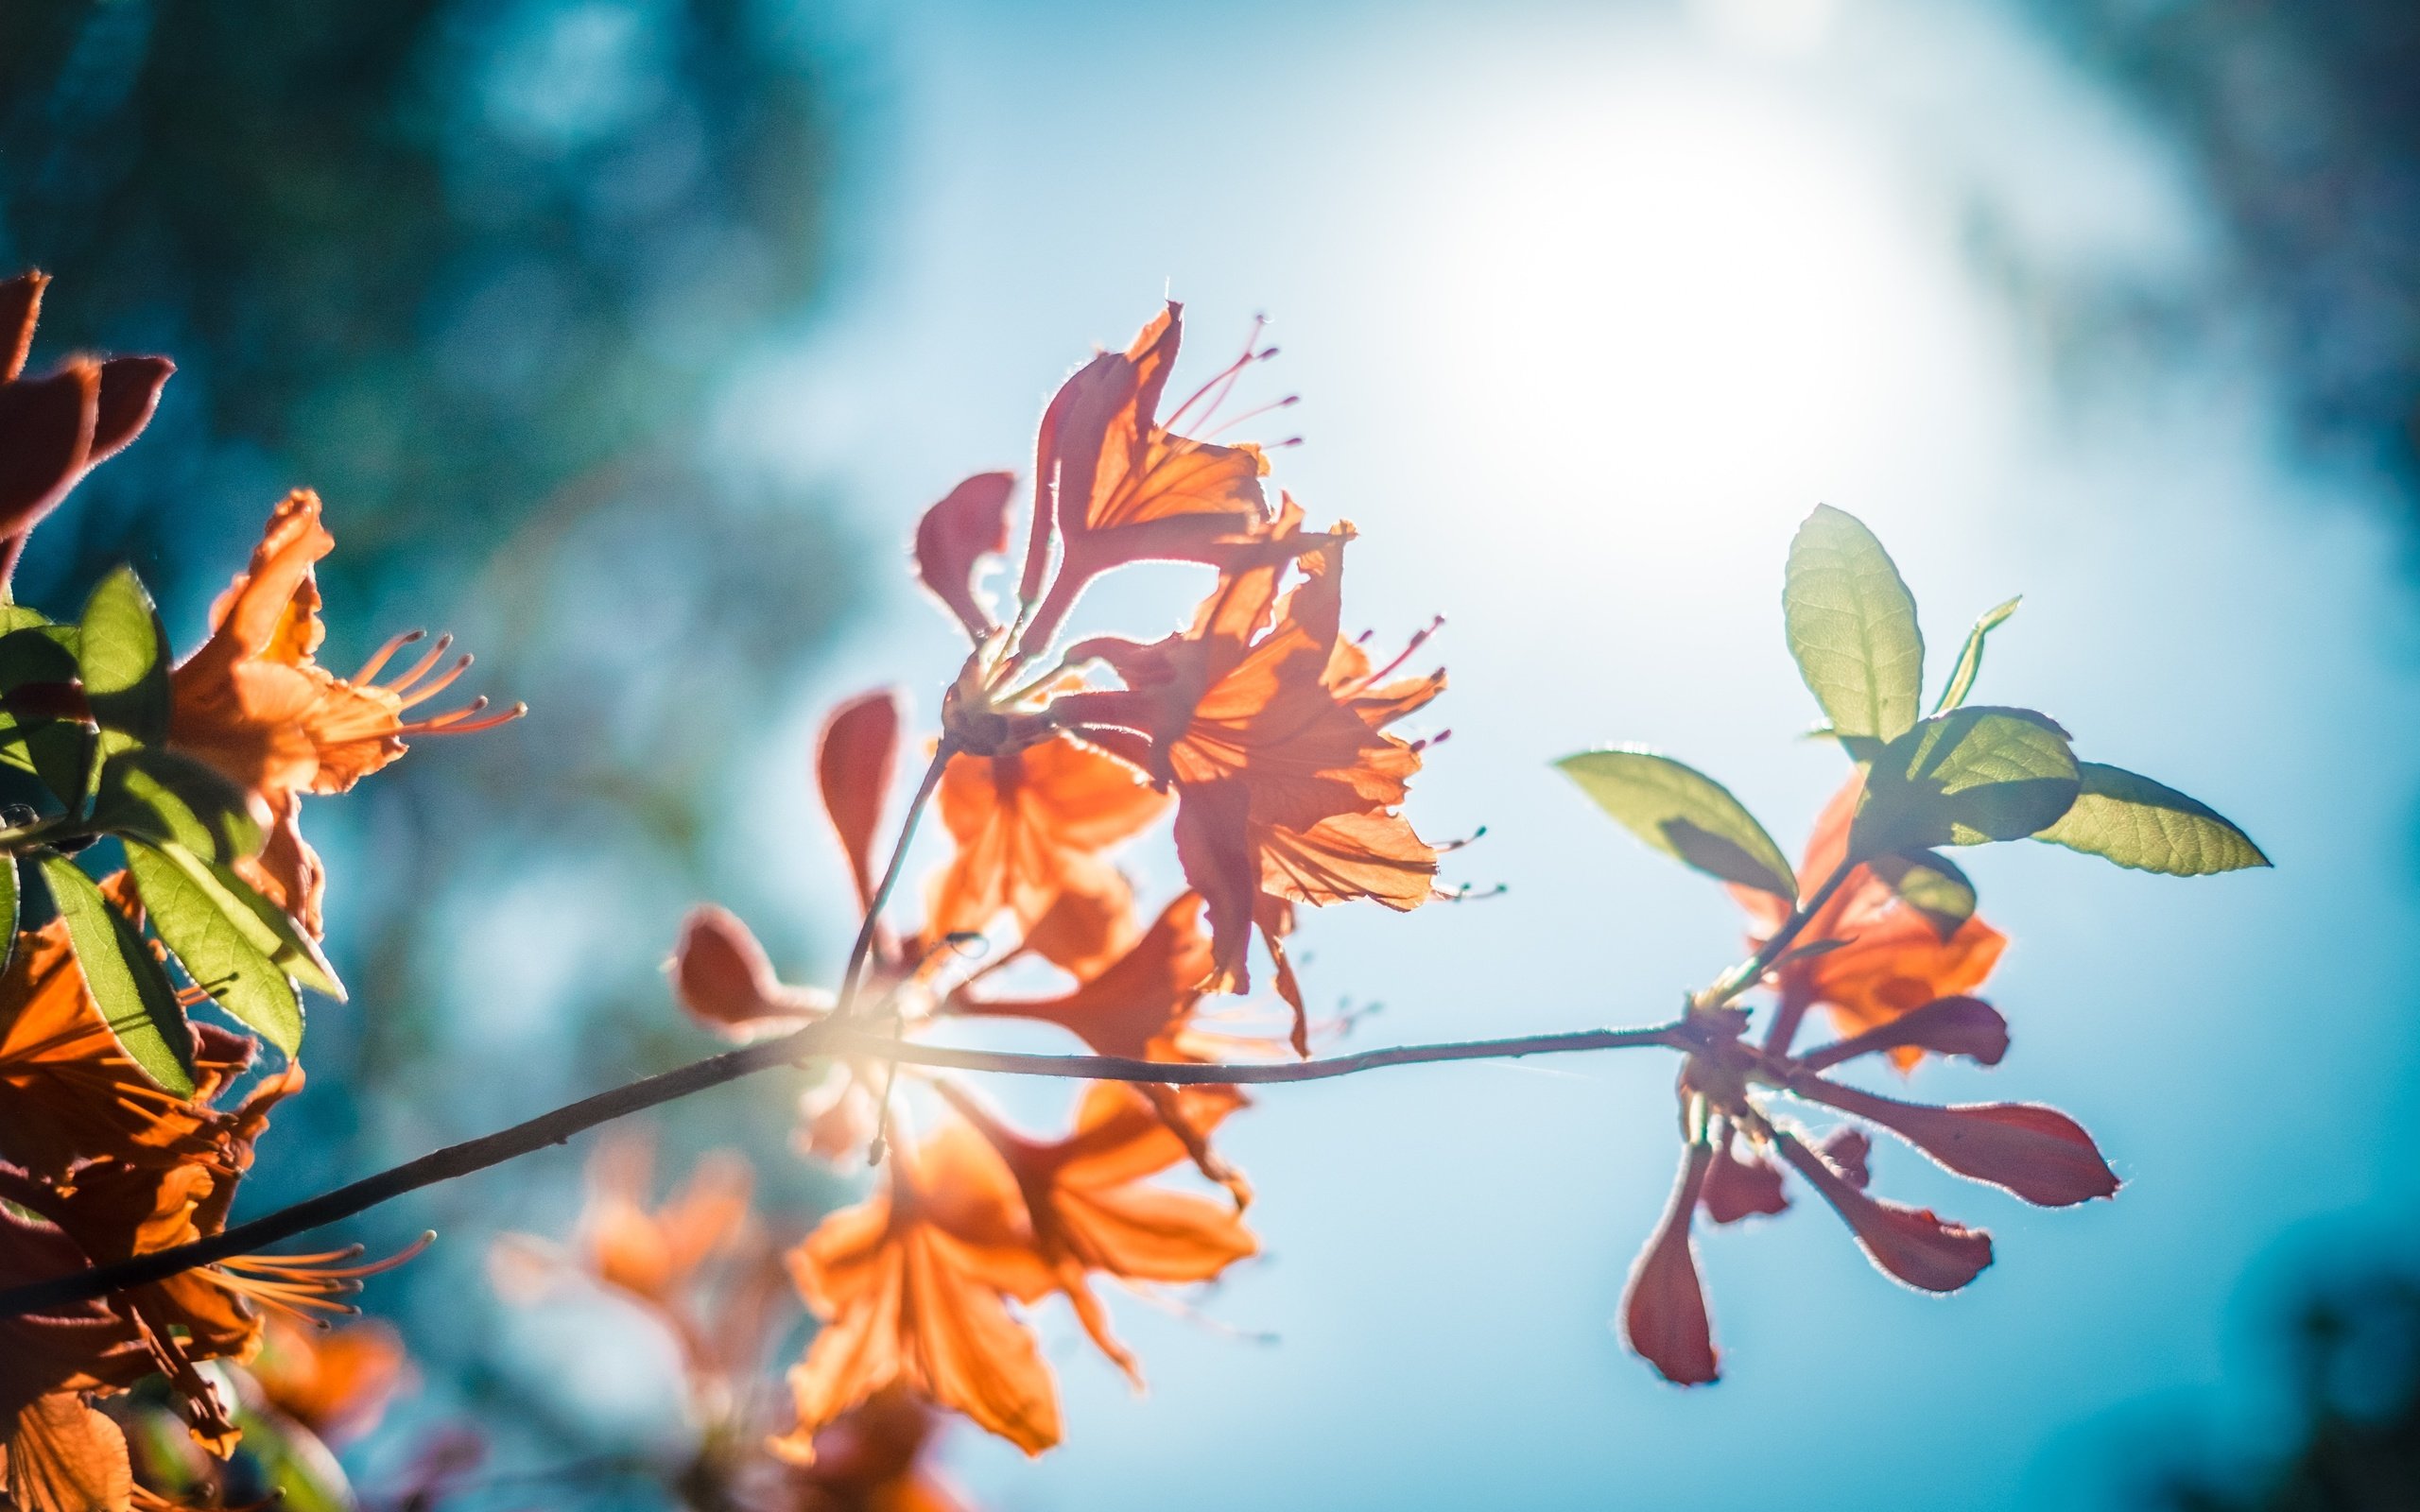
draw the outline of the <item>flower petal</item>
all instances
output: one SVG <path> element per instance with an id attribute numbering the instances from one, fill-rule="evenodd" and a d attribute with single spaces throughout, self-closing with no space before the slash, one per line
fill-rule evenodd
<path id="1" fill-rule="evenodd" d="M 0 385 L 0 535 L 13 535 L 30 527 L 60 502 L 89 465 L 100 384 L 100 369 L 90 361 L 75 361 L 48 378 Z"/>
<path id="2" fill-rule="evenodd" d="M 1919 1290 L 1946 1294 L 1962 1288 L 1993 1263 L 1990 1235 L 1942 1220 L 1930 1211 L 1869 1198 L 1823 1160 L 1788 1134 L 1780 1134 L 1775 1143 L 1783 1157 L 1814 1185 L 1847 1224 L 1870 1260 L 1883 1272 Z"/>
<path id="3" fill-rule="evenodd" d="M 1911 1049 L 1946 1057 L 1964 1057 L 1986 1066 L 1996 1065 L 2005 1055 L 2010 1040 L 2005 1019 L 1988 1004 L 1969 995 L 1939 998 L 1910 1013 L 1799 1057 L 1806 1070 L 1819 1071 L 1866 1054 Z"/>
<path id="4" fill-rule="evenodd" d="M 873 850 L 877 831 L 886 807 L 897 758 L 902 714 L 898 694 L 887 689 L 864 694 L 837 707 L 827 718 L 819 738 L 816 761 L 818 779 L 825 808 L 840 839 L 862 905 L 871 907 L 874 889 Z"/>
<path id="5" fill-rule="evenodd" d="M 2087 1132 L 2072 1119 L 2051 1108 L 2031 1104 L 1983 1104 L 1937 1108 L 1905 1103 L 1808 1077 L 1791 1085 L 1793 1091 L 1887 1127 L 1954 1173 L 1998 1186 L 2037 1206 L 2059 1207 L 2113 1195 L 2120 1184 Z"/>
<path id="6" fill-rule="evenodd" d="M 1718 1357 L 1711 1337 L 1709 1317 L 1692 1250 L 1690 1220 L 1703 1194 L 1714 1154 L 1710 1145 L 1690 1145 L 1685 1156 L 1676 1188 L 1660 1225 L 1631 1273 L 1623 1306 L 1623 1328 L 1628 1344 L 1668 1380 L 1685 1386 L 1710 1383 L 1719 1378 Z"/>
<path id="7" fill-rule="evenodd" d="M 1718 1225 L 1734 1223 L 1750 1216 L 1781 1214 L 1789 1206 L 1779 1169 L 1760 1152 L 1742 1161 L 1729 1148 L 1717 1148 L 1703 1191 L 1703 1204 L 1710 1219 Z"/>
<path id="8" fill-rule="evenodd" d="M 1005 553 L 1010 536 L 1009 501 L 1014 481 L 1013 473 L 992 471 L 967 478 L 925 511 L 917 527 L 913 550 L 921 581 L 952 611 L 977 643 L 994 627 L 992 616 L 977 597 L 973 581 L 982 557 Z"/>

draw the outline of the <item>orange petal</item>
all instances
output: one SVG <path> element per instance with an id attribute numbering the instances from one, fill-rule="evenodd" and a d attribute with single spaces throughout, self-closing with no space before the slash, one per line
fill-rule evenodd
<path id="1" fill-rule="evenodd" d="M 994 626 L 991 615 L 977 598 L 973 581 L 982 558 L 1007 550 L 1010 524 L 1008 505 L 1014 479 L 1011 472 L 995 472 L 976 474 L 960 483 L 922 516 L 915 536 L 914 552 L 920 579 L 960 622 L 978 644 Z"/>
<path id="2" fill-rule="evenodd" d="M 113 1420 L 88 1405 L 78 1392 L 59 1391 L 39 1397 L 17 1410 L 7 1443 L 6 1486 L 9 1505 L 17 1512 L 129 1512 L 133 1491 L 127 1442 Z"/>
<path id="3" fill-rule="evenodd" d="M 31 527 L 61 500 L 88 467 L 96 418 L 101 371 L 96 364 L 78 359 L 48 378 L 0 385 L 0 535 L 14 535 Z"/>
<path id="4" fill-rule="evenodd" d="M 0 383 L 14 382 L 21 374 L 30 352 L 44 291 L 50 279 L 39 270 L 30 270 L 0 284 Z"/>

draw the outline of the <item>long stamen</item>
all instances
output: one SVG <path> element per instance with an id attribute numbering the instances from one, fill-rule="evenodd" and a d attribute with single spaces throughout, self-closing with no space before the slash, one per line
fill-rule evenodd
<path id="1" fill-rule="evenodd" d="M 427 633 L 425 629 L 416 629 L 397 634 L 383 644 L 349 680 L 358 684 L 366 683 L 381 670 L 397 651 L 424 638 Z"/>
<path id="2" fill-rule="evenodd" d="M 1254 351 L 1254 345 L 1268 322 L 1265 316 L 1255 315 L 1241 355 L 1202 384 L 1196 391 L 1160 422 L 1166 428 L 1171 429 L 1215 388 L 1225 383 L 1231 389 L 1234 380 L 1254 361 L 1265 361 L 1276 355 L 1276 347 Z M 1214 412 L 1226 394 L 1222 392 L 1209 403 L 1204 414 Z"/>
<path id="3" fill-rule="evenodd" d="M 408 669 L 388 685 L 389 691 L 400 695 L 413 683 L 425 675 L 442 660 L 452 644 L 453 637 L 449 633 L 440 636 L 427 652 Z"/>
<path id="4" fill-rule="evenodd" d="M 474 657 L 469 653 L 462 653 L 453 665 L 436 678 L 400 699 L 399 708 L 411 708 L 436 696 L 454 681 L 473 664 Z M 398 684 L 394 691 L 401 693 L 402 685 Z"/>
<path id="5" fill-rule="evenodd" d="M 397 736 L 453 735 L 474 733 L 499 727 L 526 715 L 529 710 L 526 702 L 519 702 L 483 718 L 472 718 L 489 706 L 490 700 L 483 695 L 469 705 L 447 713 L 399 726 L 393 731 Z"/>

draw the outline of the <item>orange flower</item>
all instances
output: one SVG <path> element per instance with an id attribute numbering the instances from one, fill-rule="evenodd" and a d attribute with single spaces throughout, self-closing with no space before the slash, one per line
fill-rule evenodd
<path id="1" fill-rule="evenodd" d="M 1088 1285 L 1093 1272 L 1123 1280 L 1179 1283 L 1212 1280 L 1231 1263 L 1257 1253 L 1257 1243 L 1232 1209 L 1197 1195 L 1146 1185 L 1146 1179 L 1188 1157 L 1186 1143 L 1167 1125 L 1150 1100 L 1121 1082 L 1094 1082 L 1084 1091 L 1073 1134 L 1057 1142 L 1040 1143 L 1009 1128 L 970 1098 L 944 1083 L 942 1092 L 1009 1164 L 1025 1205 L 1032 1246 L 1098 1347 L 1139 1387 L 1139 1365 L 1109 1330 L 1107 1313 Z M 1212 1099 L 1187 1110 L 1205 1129 L 1236 1105 L 1234 1099 Z"/>
<path id="2" fill-rule="evenodd" d="M 36 270 L 0 284 L 0 536 L 21 541 L 91 469 L 124 448 L 146 427 L 174 365 L 162 357 L 72 358 L 48 377 L 32 381 L 23 377 L 48 278 Z M 0 584 L 14 565 L 16 546 L 12 545 L 0 571 Z"/>
<path id="3" fill-rule="evenodd" d="M 787 1504 L 799 1512 L 965 1512 L 965 1504 L 922 1462 L 939 1428 L 939 1416 L 913 1393 L 894 1385 L 878 1392 L 814 1435 L 812 1462 L 786 1467 Z"/>
<path id="4" fill-rule="evenodd" d="M 1299 534 L 1300 510 L 1290 504 L 1256 558 L 1226 573 L 1186 633 L 1147 645 L 1103 637 L 1070 651 L 1105 660 L 1128 685 L 1124 691 L 1070 694 L 1054 706 L 1070 728 L 1119 749 L 1143 740 L 1138 758 L 1181 794 L 1175 837 L 1187 880 L 1206 902 L 1216 953 L 1213 987 L 1239 990 L 1249 985 L 1243 955 L 1260 897 L 1318 904 L 1365 898 L 1405 911 L 1431 898 L 1438 857 L 1396 811 L 1422 762 L 1421 747 L 1384 732 L 1383 725 L 1425 704 L 1443 686 L 1442 678 L 1376 686 L 1366 661 L 1339 639 L 1341 561 L 1350 528 L 1324 537 Z M 1279 599 L 1279 580 L 1297 557 L 1306 576 L 1301 586 Z M 1297 1001 L 1296 1047 L 1306 1052 L 1306 1025 Z"/>
<path id="5" fill-rule="evenodd" d="M 1175 435 L 1169 428 L 1207 400 L 1209 407 L 1243 367 L 1270 353 L 1248 352 L 1160 421 L 1157 411 L 1182 339 L 1182 306 L 1171 301 L 1122 353 L 1101 352 L 1066 381 L 1045 412 L 1038 441 L 1031 536 L 1020 588 L 1021 603 L 1039 606 L 1027 621 L 1019 644 L 1029 648 L 1046 645 L 1090 579 L 1122 563 L 1150 559 L 1223 562 L 1235 549 L 1259 537 L 1270 521 L 1261 479 L 1268 462 L 1255 445 L 1225 446 Z M 1043 593 L 1054 524 L 1062 545 L 1056 577 Z"/>
<path id="6" fill-rule="evenodd" d="M 1786 961 L 1775 974 L 1781 998 L 1777 1022 L 1793 1029 L 1807 1006 L 1824 1005 L 1842 1035 L 1873 1029 L 1940 999 L 1974 992 L 1987 979 L 2006 945 L 2006 937 L 1976 916 L 1965 919 L 1946 937 L 1869 868 L 1861 865 L 1808 921 L 1800 937 L 1803 942 L 1844 941 L 1836 949 Z M 1862 777 L 1853 776 L 1820 815 L 1799 872 L 1804 886 L 1818 887 L 1834 872 L 1846 853 L 1848 830 L 1862 793 Z M 1764 934 L 1770 934 L 1789 912 L 1782 901 L 1767 893 L 1735 885 L 1731 890 Z M 1893 1061 L 1905 1070 L 1922 1057 L 1920 1047 L 1903 1046 L 1893 1050 Z M 1789 1035 L 1786 1029 L 1773 1049 L 1787 1051 Z"/>
<path id="7" fill-rule="evenodd" d="M 0 1156 L 36 1177 L 60 1178 L 80 1159 L 112 1157 L 138 1163 L 158 1163 L 209 1153 L 216 1147 L 216 1129 L 223 1117 L 207 1107 L 209 1098 L 250 1063 L 252 1042 L 206 1024 L 195 1024 L 198 1096 L 182 1100 L 159 1090 L 124 1053 L 90 993 L 61 921 L 22 934 L 0 986 L 0 1004 L 13 1005 L 13 1015 L 0 1030 Z M 121 906 L 130 903 L 123 872 L 102 883 L 103 892 Z"/>
<path id="8" fill-rule="evenodd" d="M 957 845 L 953 858 L 929 889 L 927 931 L 936 936 L 983 931 L 1002 912 L 1011 915 L 1021 936 L 1053 962 L 1080 974 L 1112 957 L 1133 939 L 1129 889 L 1101 852 L 1139 833 L 1164 811 L 1168 801 L 1135 766 L 1064 732 L 1004 755 L 954 755 L 946 765 L 937 795 L 940 816 Z M 1033 929 L 1070 893 L 1081 901 L 1037 940 Z"/>
<path id="9" fill-rule="evenodd" d="M 523 705 L 479 719 L 485 697 L 444 714 L 408 719 L 406 713 L 443 690 L 471 663 L 466 654 L 432 678 L 451 642 L 443 636 L 418 662 L 384 684 L 372 680 L 398 649 L 422 638 L 419 631 L 392 639 L 349 679 L 333 675 L 313 659 L 323 637 L 314 564 L 334 548 L 315 493 L 299 490 L 277 506 L 249 566 L 212 607 L 212 636 L 172 674 L 171 744 L 207 762 L 252 795 L 272 827 L 262 854 L 238 864 L 248 880 L 319 936 L 324 869 L 298 828 L 302 795 L 339 793 L 405 754 L 406 736 L 467 733 L 494 727 L 526 712 Z"/>
<path id="10" fill-rule="evenodd" d="M 6 1504 L 14 1512 L 130 1512 L 135 1495 L 127 1443 L 122 1429 L 74 1390 L 43 1394 L 17 1408 L 9 1421 L 6 1444 Z"/>
<path id="11" fill-rule="evenodd" d="M 247 1368 L 268 1405 L 327 1443 L 337 1444 L 373 1430 L 391 1399 L 407 1384 L 409 1361 L 400 1335 L 385 1322 L 370 1318 L 329 1331 L 302 1327 L 283 1315 L 272 1315 L 268 1321 L 264 1349 Z"/>
<path id="12" fill-rule="evenodd" d="M 893 1383 L 906 1386 L 1036 1454 L 1059 1441 L 1062 1427 L 1052 1380 L 1031 1335 L 1006 1306 L 1009 1297 L 1030 1302 L 1053 1289 L 1055 1278 L 1033 1246 L 1015 1180 L 995 1150 L 970 1127 L 954 1122 L 913 1152 L 893 1145 L 885 1187 L 868 1201 L 827 1217 L 789 1256 L 793 1278 L 809 1307 L 824 1321 L 803 1363 L 789 1372 L 798 1426 L 773 1447 L 793 1462 L 811 1463 L 817 1431 Z"/>
<path id="13" fill-rule="evenodd" d="M 1048 999 L 982 999 L 962 988 L 950 999 L 951 1011 L 971 1016 L 1023 1018 L 1060 1024 L 1102 1056 L 1151 1060 L 1198 1061 L 1213 1058 L 1199 1049 L 1190 1027 L 1213 965 L 1210 942 L 1201 930 L 1202 900 L 1188 892 L 1170 904 L 1133 948 L 1066 993 Z M 1204 1175 L 1227 1187 L 1240 1204 L 1251 1194 L 1243 1177 L 1209 1148 L 1208 1134 L 1217 1122 L 1247 1101 L 1238 1088 L 1213 1086 L 1180 1088 L 1139 1083 L 1135 1090 L 1147 1099 Z"/>

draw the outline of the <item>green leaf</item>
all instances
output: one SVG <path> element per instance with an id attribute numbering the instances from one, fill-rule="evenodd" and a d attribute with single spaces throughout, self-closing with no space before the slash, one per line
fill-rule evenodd
<path id="1" fill-rule="evenodd" d="M 1989 633 L 2012 616 L 2021 602 L 2021 594 L 1993 608 L 1980 616 L 1969 632 L 1934 711 L 1936 714 L 1960 707 L 1967 696 L 1980 669 L 1986 639 Z"/>
<path id="2" fill-rule="evenodd" d="M 1680 762 L 1644 749 L 1625 747 L 1577 753 L 1554 764 L 1605 812 L 1650 845 L 1704 873 L 1796 902 L 1797 885 L 1786 858 L 1763 828 L 1724 786 Z"/>
<path id="3" fill-rule="evenodd" d="M 0 936 L 0 972 L 4 972 L 13 958 L 21 915 L 20 899 L 21 885 L 15 856 L 0 856 L 0 928 L 5 928 L 5 936 Z"/>
<path id="4" fill-rule="evenodd" d="M 25 685 L 44 683 L 70 684 L 79 678 L 79 667 L 75 654 L 41 627 L 16 627 L 0 635 L 0 691 L 12 691 Z"/>
<path id="5" fill-rule="evenodd" d="M 2272 865 L 2263 852 L 2239 828 L 2198 800 L 2138 774 L 2100 764 L 2083 763 L 2081 767 L 2081 796 L 2063 817 L 2036 833 L 2037 838 L 2107 859 L 2127 868 L 2180 876 L 2203 875 Z"/>
<path id="6" fill-rule="evenodd" d="M 100 830 L 154 842 L 172 842 L 216 860 L 228 861 L 258 852 L 264 839 L 242 791 L 207 765 L 162 747 L 134 747 L 109 757 L 100 773 L 93 811 L 93 824 Z"/>
<path id="7" fill-rule="evenodd" d="M 1962 869 L 1944 856 L 1927 850 L 1910 853 L 1877 856 L 1868 863 L 1872 870 L 1887 884 L 1902 900 L 1928 921 L 1944 941 L 1951 937 L 1976 911 L 1977 892 Z"/>
<path id="8" fill-rule="evenodd" d="M 1881 543 L 1855 516 L 1823 505 L 1803 524 L 1790 547 L 1784 595 L 1786 627 L 1792 655 L 1838 738 L 1874 737 L 1888 742 L 1906 732 L 1919 716 L 1924 649 L 1913 599 Z"/>
<path id="9" fill-rule="evenodd" d="M 2066 730 L 2032 711 L 1975 706 L 1927 718 L 1886 747 L 1870 766 L 1860 805 L 1850 829 L 1849 859 L 1854 862 L 1947 844 L 1967 845 L 2029 836 L 2053 823 L 2074 803 L 2082 783 Z"/>
<path id="10" fill-rule="evenodd" d="M 11 602 L 0 602 L 0 638 L 20 629 L 40 627 L 49 624 L 47 617 L 32 608 Z"/>
<path id="11" fill-rule="evenodd" d="M 80 628 L 79 670 L 94 719 L 103 730 L 120 732 L 145 744 L 158 744 L 166 738 L 170 712 L 169 650 L 152 600 L 130 567 L 120 566 L 102 580 L 88 600 Z"/>
<path id="12" fill-rule="evenodd" d="M 212 896 L 220 911 L 243 932 L 250 944 L 286 975 L 307 988 L 341 1002 L 347 999 L 346 989 L 318 946 L 293 919 L 223 863 L 215 862 L 175 844 L 162 843 L 154 849 L 179 868 L 197 887 Z"/>
<path id="13" fill-rule="evenodd" d="M 297 1055 L 303 1030 L 303 1010 L 293 985 L 251 937 L 258 923 L 241 902 L 201 885 L 185 869 L 157 850 L 130 840 L 125 845 L 129 865 L 154 933 L 182 965 L 187 974 L 234 1019 L 264 1036 L 289 1057 Z"/>
<path id="14" fill-rule="evenodd" d="M 94 882 L 65 856 L 47 851 L 40 855 L 40 867 L 52 898 L 67 928 L 75 957 L 106 1022 L 128 1055 L 154 1083 L 177 1097 L 195 1095 L 193 1035 L 166 977 L 133 926 L 110 904 Z"/>

